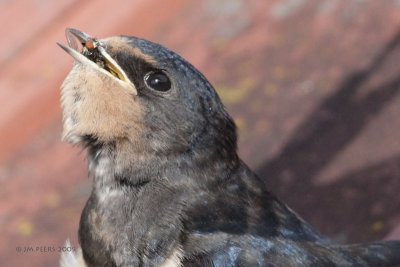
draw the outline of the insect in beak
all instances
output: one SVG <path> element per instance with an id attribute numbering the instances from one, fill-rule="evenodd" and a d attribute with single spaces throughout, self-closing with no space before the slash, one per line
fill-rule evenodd
<path id="1" fill-rule="evenodd" d="M 134 95 L 137 95 L 137 89 L 120 66 L 110 55 L 106 50 L 104 45 L 98 40 L 89 36 L 87 34 L 75 29 L 67 28 L 66 31 L 66 35 L 68 46 L 56 43 L 69 54 L 78 62 L 92 67 L 96 69 L 118 81 L 118 82 L 132 91 Z"/>

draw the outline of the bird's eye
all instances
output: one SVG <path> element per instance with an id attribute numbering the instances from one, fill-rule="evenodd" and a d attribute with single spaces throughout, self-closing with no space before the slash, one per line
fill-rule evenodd
<path id="1" fill-rule="evenodd" d="M 152 89 L 155 90 L 164 92 L 169 90 L 171 87 L 171 82 L 167 75 L 164 72 L 160 71 L 152 71 L 154 72 L 150 72 L 145 75 L 144 80 L 147 86 Z"/>

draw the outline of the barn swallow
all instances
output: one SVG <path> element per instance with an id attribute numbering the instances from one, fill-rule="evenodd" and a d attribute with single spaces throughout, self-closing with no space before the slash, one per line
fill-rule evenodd
<path id="1" fill-rule="evenodd" d="M 222 267 L 257 266 L 394 266 L 400 263 L 400 241 L 391 241 L 349 245 L 337 244 L 322 235 L 267 190 L 263 182 L 237 155 L 237 137 L 235 125 L 212 86 L 202 74 L 180 56 L 158 44 L 135 37 L 123 36 L 97 39 L 75 29 L 66 29 L 68 46 L 60 45 L 75 60 L 72 68 L 62 85 L 61 101 L 63 112 L 63 137 L 66 141 L 83 146 L 88 152 L 89 172 L 93 179 L 93 189 L 81 216 L 78 239 L 82 250 L 83 262 L 73 256 L 63 257 L 63 264 L 85 264 L 89 267 L 179 266 L 183 267 L 206 266 Z"/>

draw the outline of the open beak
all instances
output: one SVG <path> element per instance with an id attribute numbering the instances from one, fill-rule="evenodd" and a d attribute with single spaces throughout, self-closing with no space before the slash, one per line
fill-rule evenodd
<path id="1" fill-rule="evenodd" d="M 65 32 L 68 43 L 68 47 L 57 42 L 57 44 L 69 54 L 78 62 L 92 67 L 111 77 L 116 80 L 125 87 L 127 87 L 136 95 L 138 94 L 136 88 L 124 71 L 118 64 L 106 51 L 103 44 L 99 41 L 80 31 L 72 28 L 67 28 Z"/>

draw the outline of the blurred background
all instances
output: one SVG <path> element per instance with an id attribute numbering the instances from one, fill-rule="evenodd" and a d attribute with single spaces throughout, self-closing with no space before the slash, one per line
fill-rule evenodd
<path id="1" fill-rule="evenodd" d="M 97 37 L 123 34 L 139 36 L 162 44 L 181 54 L 205 74 L 217 90 L 239 128 L 239 154 L 265 181 L 268 187 L 303 217 L 325 234 L 340 242 L 356 242 L 400 238 L 400 0 L 278 0 L 264 1 L 226 0 L 186 1 L 182 0 L 98 1 L 2 0 L 0 4 L 0 33 L 2 37 L 0 44 L 0 261 L 2 266 L 58 266 L 59 250 L 67 238 L 77 247 L 77 230 L 81 211 L 90 192 L 91 182 L 87 175 L 85 153 L 79 148 L 63 143 L 60 139 L 62 128 L 58 89 L 72 65 L 72 60 L 55 42 L 66 43 L 64 33 L 65 27 L 74 27 Z M 18 252 L 30 246 L 34 251 Z"/>

